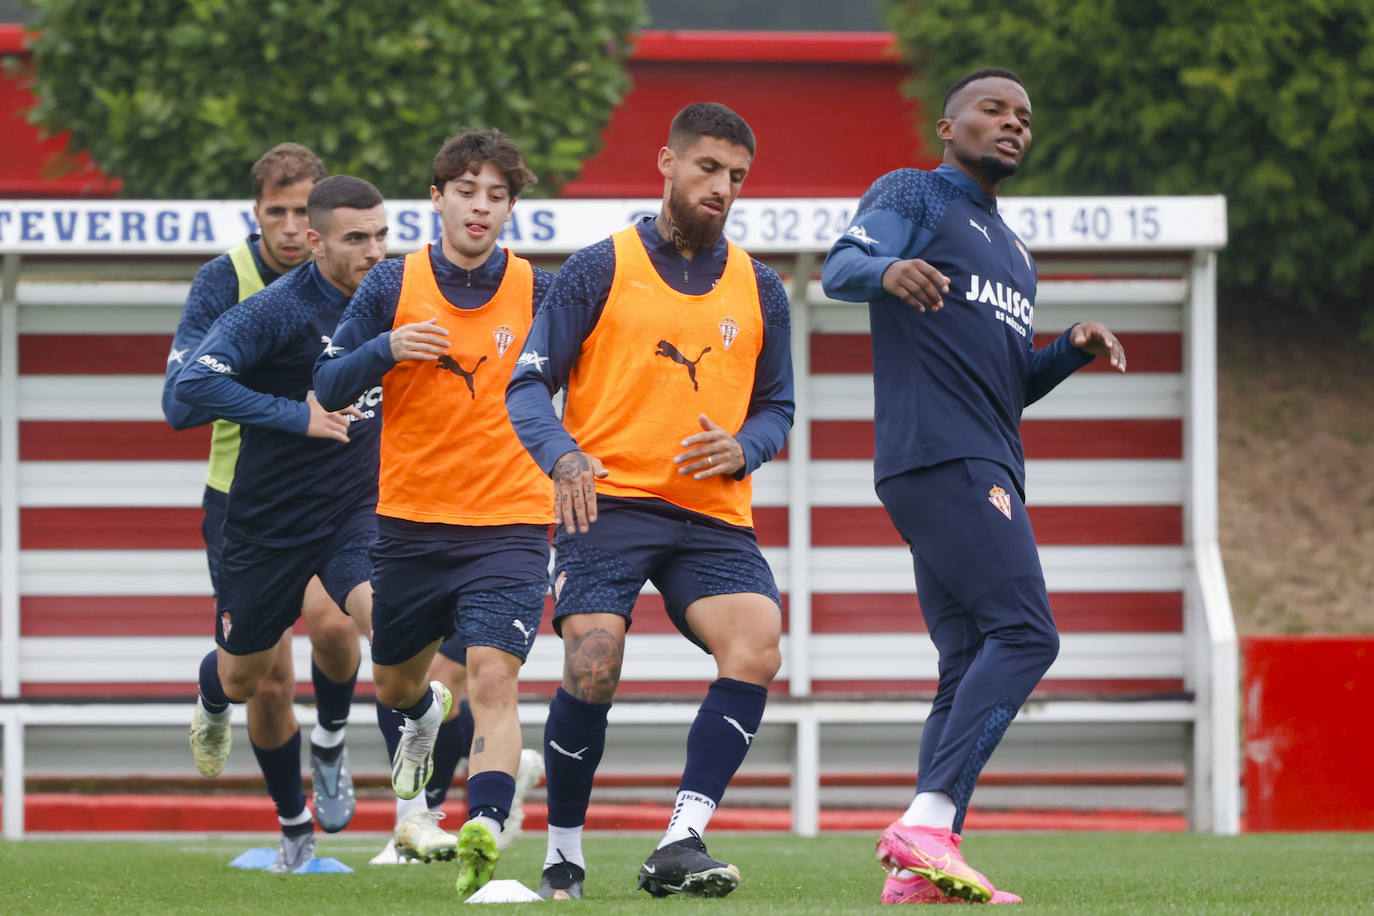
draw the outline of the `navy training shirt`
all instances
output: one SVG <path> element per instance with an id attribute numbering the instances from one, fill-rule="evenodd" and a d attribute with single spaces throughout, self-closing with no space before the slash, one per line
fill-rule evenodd
<path id="1" fill-rule="evenodd" d="M 985 458 L 1009 469 L 1024 499 L 1024 456 L 1019 429 L 1023 409 L 1094 358 L 1071 344 L 1068 329 L 1049 348 L 1033 349 L 1033 325 L 1037 280 L 1036 265 L 1022 242 L 998 215 L 995 199 L 957 168 L 945 164 L 932 171 L 900 169 L 880 177 L 862 197 L 852 224 L 830 250 L 821 277 L 826 294 L 838 300 L 869 302 L 875 390 L 875 481 L 956 458 Z M 883 290 L 882 275 L 893 262 L 917 257 L 927 261 L 951 281 L 940 311 L 922 313 Z"/>
<path id="2" fill-rule="evenodd" d="M 225 520 L 225 533 L 253 543 L 278 547 L 299 544 L 331 534 L 341 520 L 364 506 L 375 506 L 377 495 L 380 387 L 365 393 L 357 402 L 365 418 L 350 421 L 348 442 L 305 436 L 311 413 L 305 399 L 311 392 L 313 367 L 319 354 L 332 346 L 331 337 L 349 298 L 321 275 L 313 261 L 298 267 L 217 318 L 177 379 L 175 397 L 197 409 L 242 425 L 242 441 Z"/>
<path id="3" fill-rule="evenodd" d="M 196 351 L 209 328 L 218 317 L 239 301 L 239 280 L 228 252 L 211 259 L 197 271 L 187 295 L 167 360 L 162 398 L 164 416 L 172 427 L 181 430 L 212 421 L 216 417 L 196 416 L 189 406 L 178 400 L 172 392 L 179 374 L 186 364 L 189 356 Z M 264 288 L 281 276 L 262 259 L 259 242 L 261 236 L 255 233 L 248 236 L 249 248 Z"/>
<path id="4" fill-rule="evenodd" d="M 362 391 L 380 384 L 383 375 L 397 364 L 391 353 L 389 339 L 402 289 L 404 257 L 380 261 L 368 273 L 349 302 L 332 339 L 333 346 L 319 355 L 314 380 L 317 397 L 327 409 L 337 409 L 351 403 Z M 443 254 L 440 245 L 430 246 L 430 260 L 441 292 L 450 304 L 463 309 L 474 309 L 485 305 L 500 287 L 508 261 L 506 250 L 497 247 L 483 264 L 470 270 L 453 265 Z M 535 312 L 551 284 L 554 274 L 534 265 L 532 307 Z"/>
<path id="5" fill-rule="evenodd" d="M 608 237 L 573 254 L 561 268 L 538 311 L 507 390 L 507 407 L 516 432 L 539 466 L 548 474 L 559 457 L 579 448 L 552 408 L 551 396 L 565 386 L 585 340 L 595 327 L 608 297 L 615 274 L 614 242 Z M 790 310 L 783 283 L 772 269 L 752 259 L 762 312 L 764 335 L 746 419 L 735 438 L 742 448 L 745 465 L 735 476 L 742 479 L 779 453 L 791 428 L 794 406 L 790 337 Z M 729 252 L 724 237 L 687 260 L 658 231 L 651 216 L 635 224 L 652 264 L 665 282 L 679 292 L 698 296 L 710 291 L 722 275 Z"/>

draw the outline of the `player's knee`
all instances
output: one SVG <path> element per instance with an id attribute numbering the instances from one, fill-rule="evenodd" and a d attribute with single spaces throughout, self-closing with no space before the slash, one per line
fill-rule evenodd
<path id="1" fill-rule="evenodd" d="M 254 693 L 254 697 L 261 702 L 290 706 L 294 699 L 295 684 L 290 672 L 283 672 L 272 669 L 258 681 Z"/>
<path id="2" fill-rule="evenodd" d="M 727 658 L 720 661 L 719 672 L 721 676 L 764 686 L 769 685 L 776 676 L 781 666 L 781 654 L 777 643 L 767 643 L 754 646 L 740 647 Z"/>
<path id="3" fill-rule="evenodd" d="M 494 666 L 490 666 L 473 672 L 467 679 L 468 701 L 475 707 L 491 710 L 496 709 L 514 708 L 517 700 L 518 686 L 517 672 Z"/>
<path id="4" fill-rule="evenodd" d="M 258 696 L 263 678 L 255 672 L 245 671 L 232 671 L 227 673 L 222 671 L 220 675 L 221 684 L 225 694 L 231 701 L 241 703 Z"/>
<path id="5" fill-rule="evenodd" d="M 420 700 L 427 682 L 408 677 L 404 673 L 381 666 L 374 666 L 374 685 L 377 701 L 384 706 L 394 709 L 407 708 Z"/>

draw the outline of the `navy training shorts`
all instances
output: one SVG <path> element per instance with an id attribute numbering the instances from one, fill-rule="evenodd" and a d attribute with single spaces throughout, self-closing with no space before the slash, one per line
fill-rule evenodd
<path id="1" fill-rule="evenodd" d="M 395 665 L 407 661 L 436 639 L 444 640 L 445 655 L 461 662 L 450 653 L 453 648 L 494 647 L 525 660 L 543 615 L 544 597 L 548 593 L 548 526 L 524 524 L 479 527 L 413 522 L 382 518 L 380 534 L 374 547 L 372 660 L 374 664 Z"/>
<path id="2" fill-rule="evenodd" d="M 635 602 L 646 580 L 653 582 L 663 598 L 667 614 L 679 632 L 705 651 L 710 651 L 691 630 L 685 619 L 686 608 L 697 599 L 724 594 L 754 593 L 768 597 L 781 607 L 781 598 L 772 572 L 762 555 L 753 529 L 725 524 L 706 516 L 647 500 L 602 498 L 598 499 L 598 520 L 590 525 L 587 533 L 568 534 L 560 525 L 555 532 L 554 593 L 555 597 L 554 628 L 561 633 L 561 619 L 571 614 L 612 613 L 625 617 L 628 630 Z"/>
<path id="3" fill-rule="evenodd" d="M 216 643 L 231 655 L 246 655 L 272 648 L 299 617 L 310 577 L 318 575 L 331 598 L 342 609 L 351 590 L 371 578 L 370 548 L 376 536 L 374 509 L 369 505 L 344 518 L 332 535 L 294 546 L 261 545 L 226 535 L 221 555 L 217 601 Z"/>

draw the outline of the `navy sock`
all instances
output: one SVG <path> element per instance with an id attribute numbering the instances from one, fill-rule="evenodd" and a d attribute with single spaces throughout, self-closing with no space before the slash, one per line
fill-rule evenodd
<path id="1" fill-rule="evenodd" d="M 198 680 L 201 703 L 208 712 L 219 713 L 227 709 L 231 701 L 225 694 L 219 677 L 217 663 L 217 650 L 212 650 L 201 661 Z"/>
<path id="2" fill-rule="evenodd" d="M 301 737 L 298 729 L 284 744 L 277 748 L 265 750 L 253 742 L 253 750 L 266 781 L 268 792 L 274 803 L 278 816 L 285 819 L 297 818 L 305 808 L 301 768 Z"/>
<path id="3" fill-rule="evenodd" d="M 398 711 L 377 702 L 376 706 L 378 726 L 386 746 L 388 770 L 394 761 L 404 722 L 404 716 Z"/>
<path id="4" fill-rule="evenodd" d="M 404 716 L 413 720 L 419 719 L 433 706 L 434 700 L 434 696 L 433 689 L 427 685 L 420 699 L 412 706 L 405 708 L 399 708 L 398 711 Z"/>
<path id="5" fill-rule="evenodd" d="M 465 697 L 460 703 L 458 717 L 441 725 L 437 735 L 433 758 L 434 770 L 425 790 L 428 806 L 433 810 L 441 807 L 452 784 L 455 772 L 461 760 L 469 754 L 473 733 L 473 722 L 469 703 Z"/>
<path id="6" fill-rule="evenodd" d="M 503 827 L 514 797 L 515 781 L 512 776 L 501 771 L 493 770 L 470 775 L 467 786 L 469 819 L 481 816 L 489 817 Z"/>
<path id="7" fill-rule="evenodd" d="M 595 772 L 604 751 L 607 717 L 611 703 L 591 703 L 576 698 L 560 687 L 551 701 L 544 734 L 548 803 L 548 823 L 558 827 L 579 827 L 584 824 Z"/>
<path id="8" fill-rule="evenodd" d="M 679 789 L 702 794 L 718 804 L 734 774 L 745 758 L 760 724 L 767 698 L 767 687 L 727 678 L 720 678 L 712 683 L 689 732 L 687 743 L 686 764 Z"/>
<path id="9" fill-rule="evenodd" d="M 318 723 L 326 730 L 335 731 L 347 725 L 357 674 L 357 668 L 348 680 L 341 682 L 332 681 L 315 663 L 312 657 L 312 680 L 315 692 Z"/>

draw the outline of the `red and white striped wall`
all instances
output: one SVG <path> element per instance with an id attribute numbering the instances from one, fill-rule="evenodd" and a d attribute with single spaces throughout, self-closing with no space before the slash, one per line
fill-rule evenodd
<path id="1" fill-rule="evenodd" d="M 199 529 L 207 430 L 174 433 L 160 417 L 160 391 L 167 353 L 194 263 L 183 261 L 171 281 L 149 252 L 125 256 L 107 280 L 100 261 L 62 265 L 6 253 L 0 358 L 0 690 L 7 701 L 134 696 L 184 698 L 192 692 L 199 658 L 212 646 L 213 606 Z M 1221 236 L 1210 244 L 1180 227 L 1175 244 L 1034 244 L 1042 276 L 1036 307 L 1039 346 L 1077 320 L 1101 320 L 1119 334 L 1128 352 L 1130 373 L 1122 377 L 1094 364 L 1026 411 L 1027 499 L 1063 644 L 1037 697 L 1174 698 L 1197 724 L 1195 762 L 1216 770 L 1221 789 L 1207 794 L 1206 824 L 1232 824 L 1233 709 L 1233 633 L 1215 546 L 1215 388 L 1212 271 L 1224 234 L 1224 207 L 1213 199 L 1192 199 L 1211 218 L 1223 207 Z M 871 360 L 865 306 L 827 301 L 814 278 L 828 244 L 762 245 L 791 290 L 799 421 L 785 453 L 756 474 L 756 520 L 761 543 L 786 598 L 788 617 L 779 688 L 798 698 L 889 696 L 931 691 L 935 681 L 935 654 L 923 630 L 909 556 L 873 493 Z M 697 694 L 714 666 L 673 631 L 650 587 L 640 602 L 626 652 L 623 695 Z M 550 693 L 562 673 L 561 647 L 546 617 L 521 680 L 529 697 Z M 303 692 L 309 693 L 308 647 L 302 638 L 295 648 Z M 519 249 L 543 258 L 567 252 L 534 243 Z M 776 202 L 806 211 L 808 202 Z"/>

